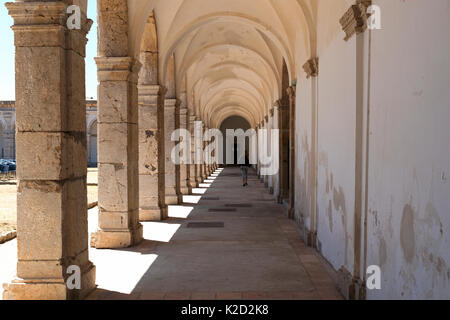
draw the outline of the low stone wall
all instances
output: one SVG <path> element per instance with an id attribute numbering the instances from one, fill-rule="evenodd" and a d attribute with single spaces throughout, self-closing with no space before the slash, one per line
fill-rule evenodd
<path id="1" fill-rule="evenodd" d="M 11 231 L 8 231 L 4 233 L 0 234 L 0 244 L 6 243 L 7 242 L 17 237 L 17 231 L 15 230 Z"/>

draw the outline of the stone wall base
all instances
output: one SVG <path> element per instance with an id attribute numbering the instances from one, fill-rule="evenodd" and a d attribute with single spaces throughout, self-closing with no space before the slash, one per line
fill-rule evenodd
<path id="1" fill-rule="evenodd" d="M 181 187 L 180 190 L 181 195 L 188 195 L 189 193 L 189 189 L 186 185 L 186 187 Z"/>
<path id="2" fill-rule="evenodd" d="M 112 249 L 127 248 L 139 244 L 143 239 L 143 227 L 140 223 L 137 228 L 133 230 L 117 231 L 108 231 L 100 230 L 95 233 L 91 234 L 91 247 L 99 249 Z"/>
<path id="3" fill-rule="evenodd" d="M 352 275 L 345 267 L 341 267 L 337 273 L 337 286 L 342 295 L 348 300 L 365 300 L 365 286 L 361 280 L 354 277 Z"/>
<path id="4" fill-rule="evenodd" d="M 167 208 L 156 208 L 154 209 L 140 209 L 139 212 L 139 220 L 145 222 L 158 221 L 162 221 L 166 219 L 168 215 L 167 210 Z"/>
<path id="5" fill-rule="evenodd" d="M 10 284 L 4 284 L 3 300 L 82 300 L 91 294 L 96 288 L 96 268 L 91 262 L 89 265 L 85 267 L 81 275 L 81 290 L 69 290 L 64 279 L 45 279 L 41 280 L 37 279 L 29 280 L 15 278 Z"/>
<path id="6" fill-rule="evenodd" d="M 165 198 L 166 205 L 177 205 L 181 203 L 181 201 L 180 196 L 176 195 L 167 195 L 167 192 Z"/>
<path id="7" fill-rule="evenodd" d="M 313 232 L 307 229 L 305 229 L 305 244 L 310 247 L 315 248 L 317 248 L 317 232 Z"/>

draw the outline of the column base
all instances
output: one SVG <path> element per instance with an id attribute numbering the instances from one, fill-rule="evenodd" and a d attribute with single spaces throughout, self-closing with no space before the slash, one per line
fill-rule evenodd
<path id="1" fill-rule="evenodd" d="M 138 224 L 137 228 L 132 230 L 130 229 L 122 231 L 122 230 L 107 231 L 105 230 L 99 230 L 91 235 L 91 247 L 99 249 L 114 249 L 127 248 L 139 244 L 143 239 L 143 226 L 140 224 Z"/>
<path id="2" fill-rule="evenodd" d="M 185 186 L 187 187 L 181 187 L 180 189 L 181 197 L 184 195 L 188 195 L 189 193 L 189 187 Z"/>
<path id="3" fill-rule="evenodd" d="M 69 290 L 65 281 L 65 279 L 37 279 L 27 280 L 18 278 L 14 279 L 11 283 L 2 285 L 4 289 L 3 296 L 3 300 L 82 300 L 91 294 L 96 288 L 96 268 L 90 261 L 81 273 L 81 290 Z"/>
<path id="4" fill-rule="evenodd" d="M 295 208 L 289 208 L 288 213 L 289 220 L 290 219 L 295 219 Z"/>
<path id="5" fill-rule="evenodd" d="M 365 286 L 361 280 L 353 277 L 351 273 L 343 266 L 338 270 L 337 275 L 337 279 L 338 281 L 337 286 L 339 290 L 346 300 L 366 300 L 366 291 Z"/>
<path id="6" fill-rule="evenodd" d="M 139 212 L 139 219 L 141 222 L 164 221 L 167 217 L 167 208 L 162 208 L 158 207 L 153 209 L 152 208 L 146 209 L 140 209 Z"/>
<path id="7" fill-rule="evenodd" d="M 180 198 L 180 196 L 176 195 L 167 195 L 166 193 L 165 199 L 166 205 L 179 205 L 181 203 Z"/>
<path id="8" fill-rule="evenodd" d="M 317 246 L 317 232 L 313 232 L 309 230 L 305 230 L 305 244 L 309 247 L 316 248 Z"/>

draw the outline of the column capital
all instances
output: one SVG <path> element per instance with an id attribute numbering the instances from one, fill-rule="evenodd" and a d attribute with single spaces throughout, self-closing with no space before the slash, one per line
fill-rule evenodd
<path id="1" fill-rule="evenodd" d="M 164 104 L 165 108 L 179 108 L 181 101 L 180 100 L 175 98 L 176 99 L 165 99 Z"/>
<path id="2" fill-rule="evenodd" d="M 270 109 L 270 116 L 273 117 L 274 116 L 275 106 L 274 107 Z"/>
<path id="3" fill-rule="evenodd" d="M 287 92 L 289 96 L 290 100 L 291 99 L 295 98 L 296 94 L 296 85 L 292 86 L 291 86 L 287 88 Z"/>
<path id="4" fill-rule="evenodd" d="M 14 27 L 35 25 L 54 25 L 65 26 L 67 16 L 66 11 L 67 6 L 63 1 L 53 2 L 9 2 L 5 4 L 9 14 L 14 20 Z"/>
<path id="5" fill-rule="evenodd" d="M 318 76 L 319 68 L 319 59 L 316 57 L 308 60 L 303 66 L 303 68 L 307 75 L 307 79 L 309 79 L 311 77 L 316 77 Z"/>
<path id="6" fill-rule="evenodd" d="M 344 32 L 345 32 L 346 36 L 343 40 L 348 41 L 354 34 L 363 33 L 367 28 L 367 20 L 370 15 L 367 11 L 368 7 L 372 4 L 372 0 L 356 0 L 356 3 L 350 7 L 340 20 L 340 23 Z"/>
<path id="7" fill-rule="evenodd" d="M 157 85 L 138 85 L 138 105 L 142 106 L 143 105 L 153 105 L 157 106 L 159 97 L 163 96 L 165 94 L 164 87 Z"/>
<path id="8" fill-rule="evenodd" d="M 95 59 L 98 69 L 98 81 L 127 81 L 136 82 L 138 73 L 141 66 L 140 62 L 130 57 L 97 57 L 93 59 Z"/>
<path id="9" fill-rule="evenodd" d="M 59 47 L 72 50 L 85 57 L 85 48 L 87 41 L 86 36 L 94 22 L 86 17 L 85 13 L 81 12 L 81 20 L 80 29 L 68 30 L 67 25 L 68 15 L 66 11 L 67 5 L 63 2 L 55 2 L 9 2 L 5 4 L 9 14 L 14 19 L 14 25 L 11 27 L 15 34 L 14 42 L 16 47 Z"/>
<path id="10" fill-rule="evenodd" d="M 178 108 L 177 110 L 177 114 L 183 116 L 187 116 L 188 112 L 188 109 L 186 108 L 180 107 L 182 108 Z"/>

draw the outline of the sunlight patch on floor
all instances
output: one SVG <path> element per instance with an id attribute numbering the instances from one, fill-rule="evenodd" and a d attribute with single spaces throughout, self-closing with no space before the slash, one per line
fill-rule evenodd
<path id="1" fill-rule="evenodd" d="M 123 251 L 117 250 L 97 250 L 93 249 L 90 253 L 90 259 L 96 267 L 96 282 L 99 289 L 117 292 L 124 294 L 131 294 L 138 283 L 158 257 L 158 255 L 152 254 L 144 255 L 138 252 Z"/>
<path id="2" fill-rule="evenodd" d="M 147 240 L 168 243 L 181 226 L 180 224 L 171 224 L 160 222 L 141 222 L 144 228 L 143 235 L 144 239 Z"/>
<path id="3" fill-rule="evenodd" d="M 202 183 L 198 185 L 200 186 L 198 187 L 203 188 L 210 188 L 212 184 L 208 183 Z"/>
<path id="4" fill-rule="evenodd" d="M 200 196 L 193 195 L 189 195 L 187 196 L 183 196 L 183 202 L 187 204 L 198 204 L 200 201 L 202 197 Z"/>
<path id="5" fill-rule="evenodd" d="M 192 194 L 193 193 L 195 195 L 204 195 L 207 191 L 207 189 L 205 188 L 193 188 Z"/>
<path id="6" fill-rule="evenodd" d="M 169 206 L 168 209 L 168 214 L 169 218 L 177 218 L 186 219 L 194 209 L 194 207 L 188 206 Z M 198 196 L 199 200 L 201 199 L 201 196 Z"/>

